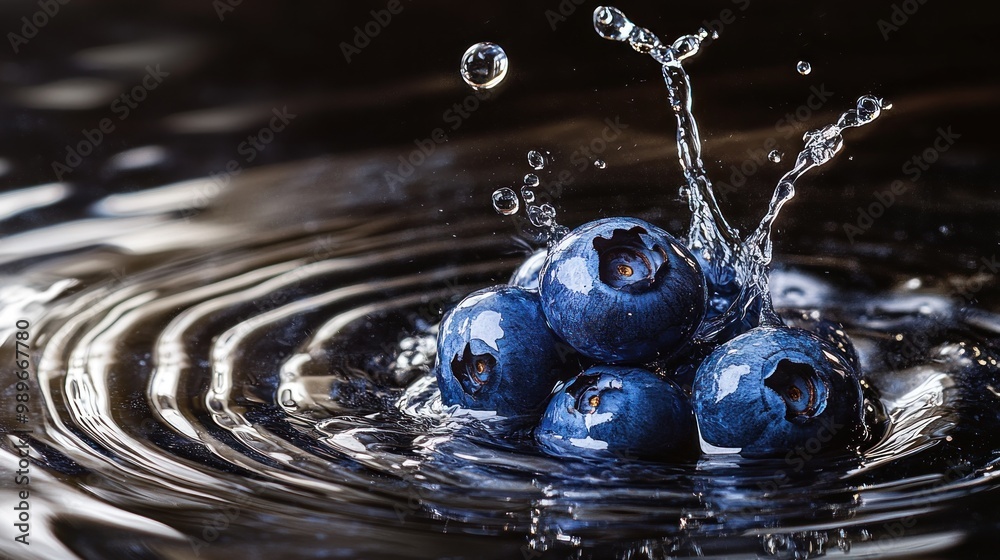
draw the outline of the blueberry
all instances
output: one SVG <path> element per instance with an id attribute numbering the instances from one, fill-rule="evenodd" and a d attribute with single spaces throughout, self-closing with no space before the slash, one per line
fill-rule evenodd
<path id="1" fill-rule="evenodd" d="M 472 293 L 445 316 L 440 326 L 437 343 L 438 351 L 435 370 L 444 404 L 460 406 L 467 409 L 493 411 L 502 416 L 515 417 L 539 412 L 554 386 L 569 369 L 573 352 L 557 339 L 545 323 L 537 293 L 513 286 L 497 286 Z"/>
<path id="2" fill-rule="evenodd" d="M 815 310 L 795 312 L 788 310 L 782 313 L 783 322 L 789 326 L 809 331 L 835 348 L 839 354 L 845 358 L 857 372 L 861 369 L 859 354 L 841 323 L 824 317 L 820 312 Z"/>
<path id="3" fill-rule="evenodd" d="M 706 297 L 704 276 L 691 253 L 671 235 L 656 226 L 634 218 L 612 218 L 594 221 L 577 228 L 553 247 L 542 268 L 539 287 L 543 309 L 550 325 L 559 336 L 582 354 L 607 363 L 638 362 L 672 354 L 688 340 L 705 315 Z"/>
<path id="4" fill-rule="evenodd" d="M 693 445 L 695 428 L 693 412 L 682 391 L 674 384 L 644 369 L 631 367 L 599 365 L 588 369 L 558 389 L 552 398 L 535 432 L 536 439 L 545 450 L 556 455 L 610 456 L 616 455 L 659 456 L 688 449 Z"/>
<path id="5" fill-rule="evenodd" d="M 542 249 L 531 254 L 514 272 L 509 282 L 510 285 L 519 286 L 531 290 L 538 290 L 539 282 L 539 275 L 543 264 L 548 254 L 547 250 Z"/>
<path id="6" fill-rule="evenodd" d="M 777 327 L 757 327 L 719 346 L 699 367 L 693 386 L 693 404 L 703 442 L 715 447 L 732 449 L 746 456 L 761 456 L 787 453 L 793 449 L 805 447 L 813 454 L 838 442 L 851 442 L 862 430 L 862 390 L 857 374 L 849 361 L 833 347 L 813 334 L 797 328 Z"/>

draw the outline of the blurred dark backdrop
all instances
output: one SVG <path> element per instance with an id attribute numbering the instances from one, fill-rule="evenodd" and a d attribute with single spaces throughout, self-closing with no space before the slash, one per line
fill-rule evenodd
<path id="1" fill-rule="evenodd" d="M 0 52 L 2 190 L 10 190 L 57 181 L 53 163 L 66 163 L 70 149 L 108 117 L 115 126 L 63 179 L 73 190 L 68 200 L 0 220 L 0 234 L 93 214 L 93 203 L 108 194 L 133 191 L 221 172 L 235 158 L 243 169 L 311 158 L 351 157 L 370 166 L 363 184 L 349 186 L 377 201 L 400 200 L 400 193 L 381 178 L 437 127 L 445 128 L 449 139 L 408 182 L 408 191 L 468 200 L 468 209 L 506 228 L 487 206 L 489 191 L 528 172 L 524 159 L 527 148 L 546 148 L 569 169 L 571 153 L 601 133 L 604 118 L 617 118 L 629 127 L 603 155 L 609 169 L 580 171 L 576 189 L 602 189 L 611 197 L 600 205 L 604 214 L 670 192 L 683 180 L 672 150 L 673 126 L 656 63 L 623 45 L 600 40 L 592 30 L 591 15 L 597 2 L 565 0 L 477 3 L 400 0 L 386 25 L 372 23 L 389 2 L 238 2 L 234 0 L 115 1 L 109 0 L 6 1 L 0 8 L 0 30 L 7 34 Z M 723 206 L 744 229 L 755 224 L 776 181 L 801 146 L 800 133 L 827 124 L 865 92 L 883 96 L 896 107 L 874 126 L 847 132 L 845 153 L 806 180 L 783 227 L 791 228 L 802 219 L 845 241 L 844 224 L 858 224 L 859 210 L 876 201 L 875 193 L 906 177 L 903 165 L 932 145 L 941 128 L 961 135 L 860 239 L 935 240 L 964 232 L 997 242 L 991 218 L 1000 207 L 997 185 L 998 66 L 995 5 L 925 0 L 818 3 L 735 0 L 666 3 L 626 1 L 615 4 L 637 22 L 671 39 L 707 24 L 721 31 L 721 37 L 689 64 L 705 146 L 706 165 L 717 183 L 734 184 L 734 166 L 755 169 L 746 185 L 726 197 Z M 457 74 L 460 56 L 471 43 L 487 40 L 501 44 L 511 58 L 508 79 L 453 130 L 447 111 L 472 93 Z M 273 109 L 287 107 L 296 120 L 248 162 L 239 144 L 268 124 Z M 124 117 L 118 97 L 133 90 L 155 66 L 170 74 Z M 768 138 L 787 156 L 783 164 L 755 165 Z M 809 60 L 814 70 L 806 77 L 795 72 L 796 61 Z M 348 43 L 359 49 L 348 60 L 343 51 Z M 378 34 L 359 38 L 367 25 Z M 131 164 L 114 157 L 125 152 Z"/>

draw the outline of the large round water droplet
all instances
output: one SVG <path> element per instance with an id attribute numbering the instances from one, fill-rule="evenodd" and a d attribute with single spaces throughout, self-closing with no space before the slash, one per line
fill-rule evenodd
<path id="1" fill-rule="evenodd" d="M 772 150 L 767 156 L 769 161 L 773 163 L 779 163 L 783 157 L 782 153 L 776 150 Z"/>
<path id="2" fill-rule="evenodd" d="M 879 117 L 882 109 L 882 100 L 875 97 L 866 95 L 859 98 L 856 107 L 859 120 L 863 122 L 869 122 Z"/>
<path id="3" fill-rule="evenodd" d="M 532 173 L 529 173 L 524 176 L 524 185 L 528 187 L 536 187 L 540 184 L 540 180 L 538 176 Z"/>
<path id="4" fill-rule="evenodd" d="M 520 204 L 516 193 L 511 189 L 507 187 L 502 187 L 493 192 L 492 198 L 494 209 L 499 213 L 503 215 L 512 215 L 518 212 Z"/>
<path id="5" fill-rule="evenodd" d="M 489 89 L 495 87 L 505 78 L 508 68 L 508 59 L 506 53 L 499 45 L 488 42 L 480 42 L 469 47 L 462 57 L 461 72 L 463 78 L 466 83 L 476 89 Z"/>
<path id="6" fill-rule="evenodd" d="M 530 150 L 527 155 L 528 163 L 533 169 L 538 170 L 543 170 L 547 163 L 545 155 L 538 151 L 534 150 Z"/>
<path id="7" fill-rule="evenodd" d="M 797 72 L 802 75 L 806 75 L 810 74 L 812 69 L 810 63 L 806 61 L 799 61 L 796 66 Z"/>

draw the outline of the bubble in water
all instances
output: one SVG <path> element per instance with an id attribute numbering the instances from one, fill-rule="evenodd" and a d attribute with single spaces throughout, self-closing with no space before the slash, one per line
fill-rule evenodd
<path id="1" fill-rule="evenodd" d="M 781 161 L 784 154 L 776 150 L 773 150 L 767 154 L 767 159 L 773 163 L 778 163 Z"/>
<path id="2" fill-rule="evenodd" d="M 518 212 L 520 206 L 517 194 L 511 189 L 507 187 L 503 187 L 496 190 L 492 195 L 493 205 L 496 211 L 503 215 L 512 215 Z"/>
<path id="3" fill-rule="evenodd" d="M 537 187 L 540 183 L 538 176 L 532 173 L 529 173 L 524 176 L 524 185 L 528 187 Z"/>
<path id="4" fill-rule="evenodd" d="M 598 169 L 605 169 L 606 167 L 606 163 L 603 159 L 598 159 L 594 161 L 594 166 Z"/>
<path id="5" fill-rule="evenodd" d="M 807 75 L 811 73 L 812 68 L 810 63 L 806 61 L 799 61 L 796 66 L 796 69 L 800 75 Z"/>
<path id="6" fill-rule="evenodd" d="M 505 78 L 508 68 L 508 59 L 506 53 L 499 45 L 488 42 L 482 42 L 471 46 L 462 56 L 461 73 L 463 78 L 466 83 L 476 89 L 489 89 L 495 87 Z"/>
<path id="7" fill-rule="evenodd" d="M 528 163 L 533 169 L 538 170 L 543 170 L 547 163 L 547 159 L 544 154 L 538 151 L 534 150 L 530 150 L 527 155 Z"/>

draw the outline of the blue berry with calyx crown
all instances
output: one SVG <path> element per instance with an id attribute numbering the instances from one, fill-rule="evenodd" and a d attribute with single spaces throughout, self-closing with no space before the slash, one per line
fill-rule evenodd
<path id="1" fill-rule="evenodd" d="M 588 223 L 571 232 L 552 248 L 542 268 L 539 289 L 543 309 L 549 324 L 560 337 L 582 354 L 607 363 L 639 362 L 673 354 L 687 342 L 705 315 L 706 305 L 705 279 L 694 257 L 681 243 L 665 231 L 644 221 L 633 218 L 607 218 Z"/>
<path id="2" fill-rule="evenodd" d="M 599 365 L 590 368 L 557 389 L 535 431 L 536 440 L 548 452 L 555 455 L 662 457 L 669 454 L 678 455 L 688 453 L 694 448 L 695 434 L 694 414 L 684 394 L 675 384 L 641 368 Z"/>
<path id="3" fill-rule="evenodd" d="M 746 456 L 763 456 L 787 453 L 796 448 L 806 446 L 814 456 L 818 450 L 853 442 L 863 433 L 863 394 L 858 376 L 850 361 L 829 344 L 810 332 L 795 328 L 766 326 L 753 329 L 719 346 L 700 366 L 695 376 L 692 399 L 704 450 L 738 452 Z"/>
<path id="4" fill-rule="evenodd" d="M 498 286 L 473 292 L 446 314 L 439 328 L 435 371 L 444 404 L 475 410 L 494 411 L 501 416 L 516 417 L 539 413 L 555 384 L 575 368 L 575 353 L 566 345 L 560 342 L 547 326 L 542 312 L 537 293 L 513 286 Z"/>

